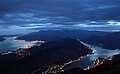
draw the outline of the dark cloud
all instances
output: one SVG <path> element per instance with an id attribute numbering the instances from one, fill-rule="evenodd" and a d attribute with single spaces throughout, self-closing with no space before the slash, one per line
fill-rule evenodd
<path id="1" fill-rule="evenodd" d="M 119 21 L 120 17 L 120 0 L 1 0 L 0 3 L 0 26 L 5 27 L 15 25 L 24 27 L 29 26 L 27 27 L 32 26 L 29 24 L 35 24 L 38 26 L 38 24 L 43 24 L 52 23 L 51 25 L 73 25 L 83 23 L 85 23 L 89 25 L 95 25 L 101 24 L 101 20 L 102 22 L 106 23 L 101 25 L 106 25 L 107 21 L 114 20 L 117 22 Z M 96 21 L 100 23 L 95 24 L 93 23 L 91 24 L 90 21 Z M 40 26 L 42 25 L 39 25 Z"/>

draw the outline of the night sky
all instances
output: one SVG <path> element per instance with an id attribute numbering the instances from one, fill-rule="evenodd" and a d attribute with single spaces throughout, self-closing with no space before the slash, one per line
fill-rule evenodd
<path id="1" fill-rule="evenodd" d="M 81 29 L 100 30 L 102 29 L 107 30 L 120 30 L 120 0 L 0 0 L 0 31 L 2 34 L 10 32 L 11 35 L 14 30 L 19 30 L 19 32 L 17 31 L 15 32 L 21 33 L 25 32 L 28 33 L 28 30 L 32 30 L 51 29 Z M 20 31 L 21 30 L 23 31 Z"/>

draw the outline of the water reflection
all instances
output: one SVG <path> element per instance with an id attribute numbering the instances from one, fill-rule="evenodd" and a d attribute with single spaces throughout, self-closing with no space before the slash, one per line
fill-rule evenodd
<path id="1" fill-rule="evenodd" d="M 0 52 L 11 51 L 15 50 L 19 48 L 22 48 L 26 46 L 33 46 L 34 44 L 30 42 L 20 42 L 14 41 L 14 38 L 12 37 L 5 37 L 6 41 L 5 39 L 4 41 L 0 42 Z"/>
<path id="2" fill-rule="evenodd" d="M 108 49 L 104 49 L 100 47 L 96 46 L 88 45 L 90 44 L 82 43 L 85 45 L 89 47 L 93 50 L 94 50 L 94 54 L 90 54 L 89 56 L 86 56 L 81 59 L 79 59 L 81 60 L 74 63 L 70 64 L 65 67 L 65 70 L 67 70 L 77 67 L 83 68 L 88 66 L 92 64 L 92 63 L 95 59 L 100 57 L 103 58 L 111 56 L 116 54 L 120 52 L 120 49 L 112 50 Z"/>

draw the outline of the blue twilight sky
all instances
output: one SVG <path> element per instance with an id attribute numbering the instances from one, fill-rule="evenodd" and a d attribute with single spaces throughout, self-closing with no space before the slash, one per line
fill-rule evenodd
<path id="1" fill-rule="evenodd" d="M 28 32 L 24 30 L 28 30 L 35 29 L 33 30 L 48 29 L 60 29 L 64 28 L 73 29 L 81 29 L 100 30 L 120 30 L 120 0 L 0 0 L 0 31 L 2 34 L 5 33 L 10 32 L 14 32 L 13 30 L 19 30 L 19 32 Z"/>

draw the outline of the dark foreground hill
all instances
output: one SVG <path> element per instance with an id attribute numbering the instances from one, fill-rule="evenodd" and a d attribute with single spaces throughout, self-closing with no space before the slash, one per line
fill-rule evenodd
<path id="1" fill-rule="evenodd" d="M 0 74 L 29 74 L 34 71 L 38 69 L 43 68 L 47 66 L 54 65 L 52 64 L 60 65 L 66 62 L 69 62 L 70 60 L 74 60 L 80 57 L 81 56 L 92 53 L 92 50 L 90 49 L 86 46 L 85 46 L 78 41 L 74 39 L 69 38 L 65 38 L 65 39 L 58 41 L 53 41 L 45 43 L 40 46 L 35 46 L 29 49 L 29 50 L 31 53 L 32 54 L 23 58 L 19 58 L 15 57 L 13 58 L 17 59 L 6 63 L 5 65 L 5 63 L 1 66 L 0 67 Z M 0 57 L 0 60 L 4 59 L 3 58 L 1 59 Z"/>

